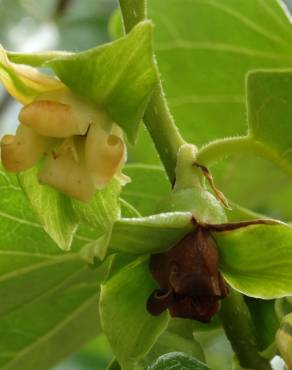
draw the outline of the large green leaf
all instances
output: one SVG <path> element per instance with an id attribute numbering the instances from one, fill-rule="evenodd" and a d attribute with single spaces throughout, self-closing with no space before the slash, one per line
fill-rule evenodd
<path id="1" fill-rule="evenodd" d="M 159 1 L 151 0 L 147 3 L 149 7 L 149 16 L 156 26 L 155 39 L 155 49 L 167 96 L 177 122 L 187 139 L 201 145 L 220 137 L 232 136 L 246 133 L 245 78 L 247 72 L 252 69 L 263 68 L 290 68 L 292 31 L 290 22 L 277 0 L 256 1 L 252 0 L 240 0 L 236 1 L 228 0 L 183 0 L 183 6 L 180 0 Z M 158 161 L 153 151 L 145 150 L 149 141 L 142 133 L 141 139 L 144 151 L 135 152 L 139 160 L 145 159 L 152 163 Z"/>
<path id="2" fill-rule="evenodd" d="M 157 27 L 155 43 L 159 65 L 170 104 L 178 123 L 189 139 L 200 145 L 216 138 L 246 133 L 245 105 L 245 75 L 249 70 L 257 68 L 287 68 L 291 66 L 291 52 L 292 30 L 289 20 L 284 13 L 277 0 L 236 0 L 175 0 L 163 1 L 149 0 L 149 13 Z"/>
<path id="3" fill-rule="evenodd" d="M 74 91 L 88 98 L 97 104 L 105 107 L 113 121 L 117 122 L 124 130 L 131 142 L 135 141 L 137 130 L 151 93 L 156 83 L 155 69 L 153 59 L 152 36 L 152 25 L 148 20 L 137 25 L 127 36 L 116 41 L 81 53 L 60 57 L 47 62 L 46 65 L 53 68 L 58 77 L 68 86 Z"/>
<path id="4" fill-rule="evenodd" d="M 282 225 L 257 225 L 245 227 L 231 231 L 220 232 L 213 234 L 216 240 L 220 254 L 220 268 L 225 278 L 230 285 L 237 290 L 251 297 L 259 298 L 270 299 L 292 295 L 292 228 L 284 224 Z"/>
<path id="5" fill-rule="evenodd" d="M 150 215 L 156 212 L 159 201 L 169 193 L 171 189 L 171 187 L 167 179 L 165 172 L 161 167 L 153 165 L 137 164 L 130 164 L 125 167 L 124 173 L 132 179 L 131 183 L 127 184 L 122 190 L 122 197 L 135 207 L 142 215 Z"/>
<path id="6" fill-rule="evenodd" d="M 48 370 L 67 355 L 75 351 L 87 341 L 96 335 L 98 328 L 97 300 L 98 296 L 98 283 L 107 271 L 107 264 L 97 269 L 90 267 L 80 260 L 78 251 L 82 245 L 92 240 L 92 235 L 84 228 L 75 235 L 72 252 L 63 253 L 58 247 L 48 236 L 36 219 L 29 203 L 18 184 L 16 177 L 0 171 L 0 187 L 1 191 L 0 210 L 0 293 L 1 297 L 0 312 L 0 369 L 7 370 Z"/>
<path id="7" fill-rule="evenodd" d="M 263 144 L 265 150 L 270 150 L 274 155 L 279 157 L 278 161 L 287 161 L 286 165 L 290 167 L 292 174 L 292 134 L 290 118 L 292 113 L 292 71 L 263 71 L 254 72 L 249 74 L 247 82 L 248 111 L 249 125 L 249 134 L 251 139 Z"/>
<path id="8" fill-rule="evenodd" d="M 292 27 L 289 20 L 277 0 L 164 0 L 160 1 L 149 0 L 149 16 L 155 24 L 155 48 L 166 94 L 176 121 L 186 139 L 201 146 L 211 140 L 237 135 L 243 135 L 247 133 L 245 98 L 245 78 L 249 70 L 263 68 L 291 68 Z M 290 180 L 267 162 L 248 155 L 227 160 L 213 169 L 217 185 L 222 189 L 227 197 L 245 206 L 264 213 L 287 219 L 292 217 L 292 212 L 288 201 L 292 195 Z M 157 158 L 148 137 L 143 130 L 139 140 L 141 147 L 137 145 L 132 155 L 133 160 L 157 164 Z M 269 183 L 269 196 L 261 189 Z M 239 186 L 243 181 L 246 186 Z"/>
<path id="9" fill-rule="evenodd" d="M 148 352 L 159 336 L 166 328 L 168 321 L 168 317 L 167 313 L 154 317 L 149 314 L 146 309 L 146 302 L 155 287 L 155 283 L 152 278 L 149 269 L 149 263 L 148 258 L 140 257 L 120 270 L 114 275 L 101 287 L 100 306 L 100 314 L 102 327 L 107 336 L 113 350 L 123 370 L 127 370 L 134 369 L 136 363 Z"/>

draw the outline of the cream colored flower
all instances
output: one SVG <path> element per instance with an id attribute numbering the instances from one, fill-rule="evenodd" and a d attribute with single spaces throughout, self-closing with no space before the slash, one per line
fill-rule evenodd
<path id="1" fill-rule="evenodd" d="M 61 82 L 57 79 L 43 74 L 31 67 L 15 64 L 9 61 L 3 48 L 0 48 L 0 78 L 9 93 L 24 105 L 19 114 L 20 124 L 15 135 L 5 135 L 1 141 L 1 158 L 4 168 L 10 172 L 18 172 L 27 170 L 36 164 L 44 156 L 44 161 L 38 175 L 39 183 L 51 186 L 68 195 L 82 201 L 88 201 L 94 194 L 96 190 L 104 188 L 116 174 L 120 177 L 121 181 L 125 181 L 126 177 L 121 175 L 121 170 L 126 160 L 126 149 L 122 131 L 118 125 L 112 122 L 104 110 L 85 101 L 71 91 Z"/>

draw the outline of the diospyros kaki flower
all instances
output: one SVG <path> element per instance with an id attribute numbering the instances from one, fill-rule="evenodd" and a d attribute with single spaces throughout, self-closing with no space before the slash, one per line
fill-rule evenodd
<path id="1" fill-rule="evenodd" d="M 1 141 L 1 158 L 4 168 L 10 172 L 18 172 L 27 170 L 36 164 L 40 159 L 44 159 L 38 174 L 39 182 L 53 187 L 59 191 L 82 201 L 88 201 L 94 194 L 96 189 L 104 188 L 116 174 L 123 182 L 127 178 L 120 173 L 126 158 L 126 149 L 123 132 L 119 126 L 111 120 L 105 111 L 101 107 L 94 105 L 72 92 L 58 79 L 41 73 L 36 69 L 28 66 L 16 64 L 9 61 L 3 48 L 0 48 L 0 78 L 8 92 L 23 105 L 19 115 L 20 122 L 15 135 L 5 135 Z"/>
<path id="2" fill-rule="evenodd" d="M 220 301 L 228 296 L 228 289 L 220 271 L 220 258 L 216 239 L 213 233 L 230 232 L 235 230 L 257 225 L 278 225 L 278 221 L 267 219 L 260 219 L 237 222 L 228 222 L 222 205 L 229 207 L 224 195 L 216 188 L 211 174 L 208 169 L 193 160 L 193 148 L 187 144 L 181 148 L 178 154 L 176 173 L 178 177 L 173 190 L 160 204 L 160 209 L 184 212 L 190 212 L 192 216 L 192 222 L 194 229 L 184 236 L 167 250 L 160 253 L 151 254 L 150 261 L 150 270 L 159 287 L 150 296 L 147 302 L 147 309 L 154 316 L 161 314 L 164 310 L 168 309 L 171 316 L 176 317 L 192 319 L 208 323 L 220 308 Z M 216 198 L 202 185 L 205 177 L 216 195 Z M 185 171 L 190 171 L 188 178 L 184 177 Z M 193 170 L 202 171 L 193 176 Z M 203 178 L 197 178 L 202 172 Z"/>

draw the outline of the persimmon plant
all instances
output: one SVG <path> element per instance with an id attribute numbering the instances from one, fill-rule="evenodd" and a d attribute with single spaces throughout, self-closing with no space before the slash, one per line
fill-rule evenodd
<path id="1" fill-rule="evenodd" d="M 217 338 L 223 330 L 232 347 L 234 369 L 270 370 L 275 355 L 280 356 L 288 369 L 292 368 L 292 304 L 292 230 L 286 216 L 272 217 L 269 206 L 275 188 L 268 181 L 259 190 L 267 205 L 261 214 L 238 205 L 223 195 L 232 193 L 238 166 L 246 178 L 235 185 L 240 189 L 251 184 L 257 189 L 257 177 L 269 162 L 288 176 L 292 174 L 291 156 L 292 140 L 292 89 L 291 54 L 292 28 L 288 11 L 282 2 L 275 0 L 168 0 L 121 0 L 111 22 L 112 42 L 79 53 L 56 51 L 27 54 L 0 50 L 0 79 L 8 93 L 21 104 L 18 129 L 1 138 L 1 158 L 0 317 L 0 370 L 48 370 L 97 334 L 99 328 L 106 336 L 115 355 L 107 370 L 224 369 L 210 363 L 201 333 Z M 153 143 L 160 159 L 161 167 L 142 163 L 126 164 L 151 149 Z M 248 159 L 251 154 L 266 160 L 257 168 Z M 244 161 L 234 166 L 234 156 L 240 154 Z M 186 25 L 191 25 L 190 38 L 186 40 Z M 287 208 L 291 210 L 291 195 L 288 190 Z M 185 95 L 171 96 L 176 91 L 186 91 Z M 194 111 L 181 106 L 195 104 Z M 248 127 L 243 126 L 246 109 Z M 254 195 L 248 194 L 245 206 Z M 168 104 L 174 109 L 174 119 Z"/>

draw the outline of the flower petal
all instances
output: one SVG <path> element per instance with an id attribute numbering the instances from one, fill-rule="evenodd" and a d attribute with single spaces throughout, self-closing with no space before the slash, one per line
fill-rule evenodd
<path id="1" fill-rule="evenodd" d="M 92 177 L 85 168 L 84 161 L 82 153 L 84 149 L 84 143 L 85 139 L 81 137 L 77 137 L 74 141 L 70 139 L 65 140 L 58 151 L 50 153 L 43 167 L 40 171 L 38 177 L 40 183 L 51 186 L 63 193 L 82 201 L 87 201 L 95 194 L 95 185 Z"/>
<path id="2" fill-rule="evenodd" d="M 41 73 L 36 69 L 29 66 L 13 63 L 9 61 L 5 50 L 0 44 L 0 79 L 9 93 L 22 104 L 27 104 L 33 101 L 37 95 L 43 92 L 57 89 L 65 85 L 55 78 L 53 78 Z"/>
<path id="3" fill-rule="evenodd" d="M 61 89 L 39 95 L 35 101 L 23 107 L 19 115 L 19 119 L 21 123 L 36 130 L 40 134 L 46 136 L 65 138 L 75 135 L 83 135 L 87 132 L 89 125 L 101 119 L 103 114 L 99 109 L 85 102 L 80 98 L 71 93 L 66 87 Z"/>
<path id="4" fill-rule="evenodd" d="M 7 171 L 12 172 L 18 172 L 26 170 L 32 167 L 44 154 L 50 145 L 52 145 L 52 140 L 39 135 L 33 130 L 22 125 L 19 125 L 15 135 L 6 135 L 2 138 L 1 143 L 1 159 L 4 167 Z"/>
<path id="5" fill-rule="evenodd" d="M 115 174 L 120 174 L 120 170 L 126 159 L 126 148 L 123 139 L 122 131 L 116 124 L 112 124 L 112 127 L 110 131 L 106 131 L 100 124 L 97 123 L 90 126 L 86 141 L 85 152 L 85 156 L 86 166 L 88 170 L 95 178 L 95 184 L 97 188 L 102 188 L 106 186 Z"/>

